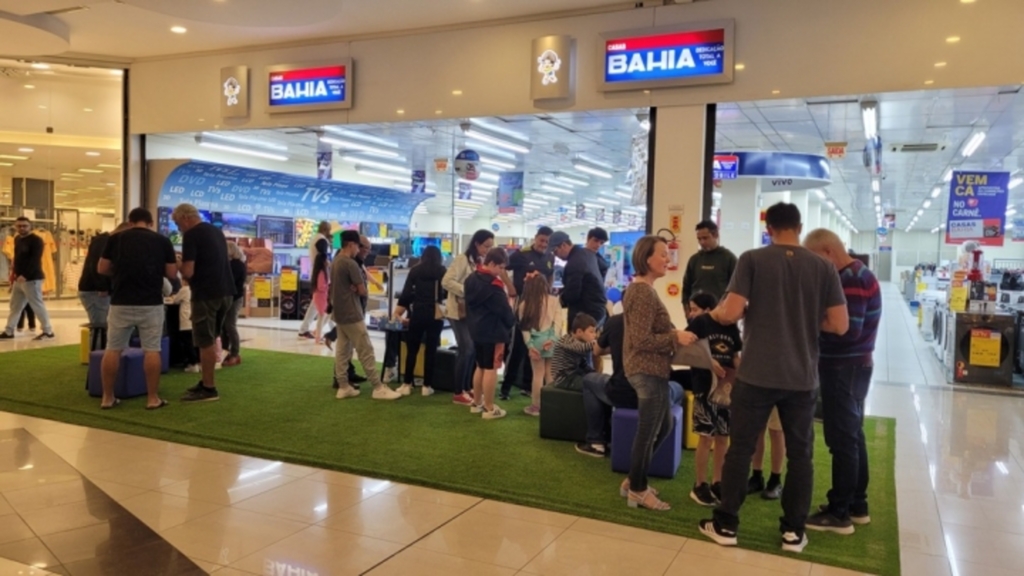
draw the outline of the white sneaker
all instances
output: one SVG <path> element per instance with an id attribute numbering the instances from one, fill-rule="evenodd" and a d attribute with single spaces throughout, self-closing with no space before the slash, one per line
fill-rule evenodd
<path id="1" fill-rule="evenodd" d="M 215 362 L 215 370 L 221 370 L 222 368 L 222 364 L 221 362 L 217 362 L 216 364 Z"/>
<path id="2" fill-rule="evenodd" d="M 508 413 L 499 406 L 495 405 L 492 411 L 482 411 L 482 419 L 499 419 L 505 417 Z"/>
<path id="3" fill-rule="evenodd" d="M 403 395 L 396 391 L 391 389 L 385 385 L 382 385 L 375 387 L 372 393 L 372 398 L 376 400 L 394 400 L 402 398 Z"/>
<path id="4" fill-rule="evenodd" d="M 345 399 L 359 396 L 361 391 L 349 386 L 343 388 L 339 388 L 336 394 L 336 399 Z"/>
<path id="5" fill-rule="evenodd" d="M 470 412 L 473 414 L 479 414 L 484 412 L 486 408 L 482 405 L 478 405 L 474 404 L 470 406 Z"/>
<path id="6" fill-rule="evenodd" d="M 421 395 L 425 397 L 433 395 L 435 392 L 433 388 L 427 386 L 423 386 L 421 389 Z"/>
<path id="7" fill-rule="evenodd" d="M 383 375 L 382 382 L 386 384 L 395 382 L 398 378 L 398 374 L 396 368 L 386 368 Z"/>
<path id="8" fill-rule="evenodd" d="M 184 372 L 189 373 L 200 373 L 201 370 L 199 365 L 198 364 L 194 364 L 192 365 L 188 365 L 185 367 Z"/>
<path id="9" fill-rule="evenodd" d="M 412 386 L 408 384 L 403 384 L 396 389 L 397 393 L 403 396 L 410 396 L 412 393 Z"/>

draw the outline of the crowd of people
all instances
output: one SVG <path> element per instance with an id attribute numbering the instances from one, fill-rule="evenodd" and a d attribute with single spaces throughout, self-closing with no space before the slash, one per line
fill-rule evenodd
<path id="1" fill-rule="evenodd" d="M 699 530 L 719 545 L 736 545 L 742 504 L 749 493 L 781 501 L 784 514 L 780 521 L 783 550 L 799 552 L 807 545 L 806 529 L 852 534 L 856 525 L 870 522 L 867 505 L 868 469 L 863 420 L 881 304 L 878 282 L 862 261 L 852 258 L 834 232 L 819 228 L 802 239 L 801 215 L 795 206 L 779 202 L 765 212 L 770 245 L 735 256 L 719 244 L 717 224 L 706 220 L 695 227 L 700 250 L 687 263 L 683 280 L 687 327 L 677 329 L 654 284 L 669 273 L 671 261 L 666 240 L 653 234 L 639 239 L 632 253 L 633 279 L 622 295 L 622 312 L 612 315 L 603 281 L 609 265 L 599 252 L 609 235 L 599 227 L 589 231 L 585 245 L 575 245 L 568 234 L 540 226 L 530 245 L 510 256 L 488 230 L 479 230 L 447 268 L 437 247 L 427 247 L 408 275 L 390 322 L 404 328 L 389 334 L 381 376 L 365 320 L 368 283 L 376 281 L 365 270 L 370 241 L 353 230 L 340 233 L 341 249 L 330 254 L 331 225 L 322 223 L 311 245 L 313 301 L 299 334 L 335 348 L 334 386 L 338 400 L 360 396 L 360 383 L 370 382 L 372 399 L 392 401 L 411 395 L 418 385 L 424 397 L 434 394 L 435 360 L 446 318 L 456 339 L 453 402 L 490 421 L 508 416 L 496 400 L 508 399 L 514 384 L 532 399 L 524 414 L 541 415 L 541 390 L 548 385 L 582 392 L 587 419 L 586 440 L 575 445 L 579 454 L 608 457 L 612 408 L 637 409 L 638 424 L 631 450 L 629 474 L 618 489 L 630 507 L 664 511 L 672 507 L 647 480 L 653 454 L 673 430 L 672 407 L 683 403 L 684 386 L 673 380 L 673 359 L 680 348 L 707 341 L 712 360 L 710 369 L 692 369 L 687 383 L 693 394 L 693 427 L 698 436 L 691 500 L 715 510 L 712 518 L 700 521 Z M 182 253 L 154 231 L 152 213 L 138 207 L 115 233 L 98 235 L 90 247 L 81 295 L 91 326 L 105 338 L 101 408 L 110 410 L 120 403 L 113 393 L 121 353 L 136 333 L 144 351 L 149 410 L 167 406 L 159 391 L 165 296 L 182 305 L 182 330 L 189 333 L 197 355 L 186 362 L 202 377 L 181 399 L 190 402 L 217 400 L 218 337 L 223 343 L 227 367 L 241 362 L 237 325 L 245 279 L 244 254 L 190 204 L 176 206 L 171 217 L 183 233 Z M 53 334 L 39 290 L 38 252 L 27 219 L 19 219 L 11 312 L 3 337 L 9 338 L 24 308 L 34 308 L 50 338 Z M 814 421 L 820 392 L 826 442 L 834 459 L 828 502 L 812 512 Z M 766 483 L 762 470 L 766 431 L 771 443 L 771 474 Z M 556 256 L 565 262 L 558 297 L 552 292 Z M 422 380 L 414 378 L 420 347 L 424 348 Z M 401 341 L 407 346 L 405 367 L 397 366 Z M 601 370 L 601 357 L 611 356 L 611 371 Z M 356 375 L 352 358 L 356 356 L 366 376 Z"/>

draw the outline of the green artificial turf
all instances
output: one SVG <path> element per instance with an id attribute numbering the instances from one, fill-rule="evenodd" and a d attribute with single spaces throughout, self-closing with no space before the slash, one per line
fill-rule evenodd
<path id="1" fill-rule="evenodd" d="M 162 377 L 162 393 L 173 405 L 155 412 L 144 411 L 145 398 L 129 400 L 114 410 L 100 412 L 97 401 L 83 391 L 86 369 L 78 363 L 78 348 L 71 346 L 0 354 L 0 410 L 171 441 L 427 486 L 700 539 L 696 521 L 711 514 L 687 498 L 693 478 L 693 452 L 686 452 L 677 479 L 651 481 L 674 508 L 668 513 L 628 509 L 617 490 L 623 475 L 611 472 L 609 461 L 576 455 L 572 443 L 544 440 L 538 437 L 538 419 L 521 413 L 528 400 L 522 397 L 503 403 L 510 415 L 502 421 L 486 421 L 451 403 L 448 393 L 426 398 L 416 395 L 394 402 L 371 401 L 367 389 L 360 398 L 337 401 L 329 384 L 333 361 L 327 358 L 246 349 L 242 365 L 217 372 L 221 401 L 187 406 L 176 401 L 196 380 L 195 375 L 175 372 Z M 800 559 L 876 574 L 899 575 L 899 544 L 894 473 L 895 420 L 869 417 L 865 425 L 871 468 L 870 502 L 873 524 L 858 528 L 854 537 L 809 532 L 810 543 Z M 748 499 L 741 513 L 740 546 L 780 555 L 778 525 L 780 505 L 755 498 Z M 830 458 L 819 429 L 815 458 L 815 503 L 823 502 L 830 483 Z"/>

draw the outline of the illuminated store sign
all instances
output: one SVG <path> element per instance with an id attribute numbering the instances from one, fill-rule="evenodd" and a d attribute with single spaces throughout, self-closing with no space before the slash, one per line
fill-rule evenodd
<path id="1" fill-rule="evenodd" d="M 675 26 L 671 27 L 611 33 L 603 35 L 603 90 L 624 90 L 732 82 L 733 69 L 733 25 L 732 20 L 684 27 Z"/>
<path id="2" fill-rule="evenodd" d="M 277 66 L 268 69 L 268 109 L 270 113 L 338 109 L 351 108 L 351 59 L 335 65 L 309 67 Z"/>

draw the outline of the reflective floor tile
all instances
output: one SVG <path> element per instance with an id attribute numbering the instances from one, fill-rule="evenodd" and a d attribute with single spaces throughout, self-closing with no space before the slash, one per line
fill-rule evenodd
<path id="1" fill-rule="evenodd" d="M 266 514 L 290 520 L 312 524 L 339 513 L 368 497 L 360 489 L 303 480 L 297 480 L 241 501 L 234 507 Z"/>
<path id="2" fill-rule="evenodd" d="M 223 508 L 208 515 L 187 522 L 162 532 L 165 539 L 188 556 L 222 565 L 228 565 L 242 558 L 307 527 L 307 525 L 247 511 Z"/>
<path id="3" fill-rule="evenodd" d="M 303 574 L 302 569 L 307 574 L 360 574 L 401 550 L 401 545 L 361 536 L 351 536 L 319 526 L 312 526 L 231 564 L 232 567 L 260 574 Z"/>
<path id="4" fill-rule="evenodd" d="M 401 484 L 393 484 L 385 493 L 403 498 L 439 504 L 464 508 L 468 508 L 481 501 L 480 498 L 469 496 L 433 489 L 416 486 Z"/>
<path id="5" fill-rule="evenodd" d="M 238 503 L 244 500 L 297 480 L 293 477 L 284 475 L 271 471 L 261 471 L 244 468 L 232 468 L 216 465 L 217 469 L 188 476 L 184 479 L 159 488 L 160 492 L 186 498 L 203 500 L 212 503 L 225 506 Z"/>
<path id="6" fill-rule="evenodd" d="M 447 524 L 416 544 L 415 547 L 505 567 L 519 569 L 524 566 L 562 533 L 563 529 L 540 524 L 474 512 L 470 510 Z"/>
<path id="7" fill-rule="evenodd" d="M 574 516 L 490 500 L 486 500 L 473 507 L 474 512 L 488 514 L 538 523 L 561 528 L 567 528 L 575 522 L 578 518 Z"/>
<path id="8" fill-rule="evenodd" d="M 789 574 L 795 576 L 807 576 L 810 569 L 810 563 L 787 557 L 768 554 L 732 547 L 723 547 L 708 541 L 700 540 L 687 540 L 681 551 L 684 556 L 699 556 L 716 559 L 751 567 Z"/>
<path id="9" fill-rule="evenodd" d="M 222 508 L 222 506 L 197 499 L 182 498 L 156 491 L 150 491 L 120 502 L 122 506 L 155 531 L 161 532 L 190 520 L 204 516 Z"/>
<path id="10" fill-rule="evenodd" d="M 320 525 L 353 534 L 358 534 L 402 544 L 411 544 L 463 512 L 461 508 L 421 501 L 404 499 L 386 494 L 380 494 L 361 502 L 355 504 L 322 521 Z"/>
<path id="11" fill-rule="evenodd" d="M 418 576 L 510 576 L 517 574 L 515 570 L 417 548 L 408 548 L 369 572 L 367 576 L 406 576 L 414 574 Z"/>
<path id="12" fill-rule="evenodd" d="M 678 554 L 663 576 L 691 576 L 695 574 L 710 575 L 775 576 L 782 576 L 791 574 L 791 572 L 773 570 L 748 564 L 743 564 L 724 559 L 686 553 L 684 545 L 684 550 Z M 802 576 L 809 576 L 810 565 L 807 569 Z"/>
<path id="13" fill-rule="evenodd" d="M 571 531 L 582 532 L 607 537 L 622 541 L 648 545 L 669 550 L 679 551 L 688 540 L 683 537 L 626 526 L 585 518 L 581 518 L 570 526 Z"/>
<path id="14" fill-rule="evenodd" d="M 573 531 L 570 529 L 562 534 L 529 563 L 523 567 L 523 571 L 546 576 L 553 576 L 567 574 L 586 574 L 594 576 L 610 576 L 628 573 L 635 576 L 659 576 L 664 574 L 676 556 L 678 552 L 656 547 Z"/>

